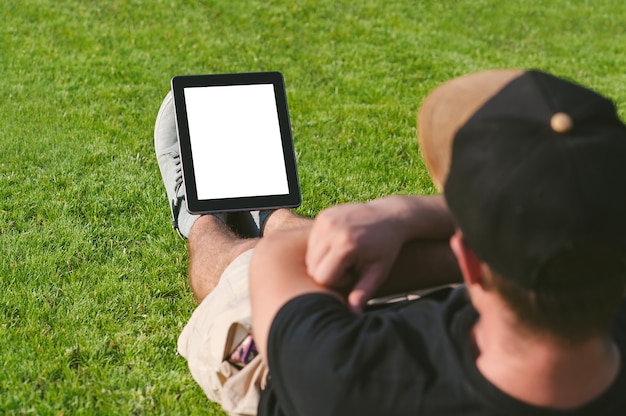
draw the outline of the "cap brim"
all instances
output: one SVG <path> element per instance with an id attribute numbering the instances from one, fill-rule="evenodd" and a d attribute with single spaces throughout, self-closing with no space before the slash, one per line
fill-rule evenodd
<path id="1" fill-rule="evenodd" d="M 424 101 L 418 114 L 417 122 L 418 126 L 418 142 L 432 180 L 437 188 L 442 191 L 450 168 L 452 145 L 455 136 L 458 131 L 486 102 L 500 91 L 513 80 L 522 75 L 526 71 L 520 70 L 503 69 L 505 70 L 491 70 L 465 75 L 451 80 L 438 87 L 430 93 Z"/>

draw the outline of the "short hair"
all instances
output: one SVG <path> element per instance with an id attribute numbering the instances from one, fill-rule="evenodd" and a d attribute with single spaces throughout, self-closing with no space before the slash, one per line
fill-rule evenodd
<path id="1" fill-rule="evenodd" d="M 548 337 L 562 345 L 577 345 L 594 336 L 606 336 L 609 332 L 617 309 L 626 292 L 626 263 L 623 252 L 603 244 L 595 244 L 570 249 L 553 258 L 541 270 L 540 286 L 533 289 L 522 288 L 514 282 L 491 271 L 486 274 L 486 289 L 495 289 L 516 316 L 518 323 L 535 334 Z"/>

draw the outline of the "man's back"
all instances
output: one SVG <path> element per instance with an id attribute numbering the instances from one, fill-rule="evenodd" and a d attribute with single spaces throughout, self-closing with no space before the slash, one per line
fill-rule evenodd
<path id="1" fill-rule="evenodd" d="M 272 370 L 271 381 L 262 398 L 259 415 L 392 415 L 535 415 L 554 414 L 555 410 L 532 406 L 509 396 L 498 389 L 481 374 L 475 363 L 477 352 L 471 336 L 478 315 L 468 301 L 464 286 L 450 294 L 445 301 L 422 299 L 357 316 L 348 311 L 341 302 L 329 295 L 311 294 L 296 298 L 283 307 L 275 319 L 269 338 L 268 359 Z M 626 372 L 623 367 L 611 387 L 599 397 L 579 408 L 557 413 L 567 415 L 622 415 L 626 410 L 626 398 L 622 393 L 626 388 Z M 623 301 L 615 321 L 614 337 L 623 355 L 626 350 L 626 301 Z"/>

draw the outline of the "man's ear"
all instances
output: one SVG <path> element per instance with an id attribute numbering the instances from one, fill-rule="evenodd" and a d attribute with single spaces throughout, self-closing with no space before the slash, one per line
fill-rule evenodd
<path id="1" fill-rule="evenodd" d="M 463 238 L 461 232 L 457 230 L 450 240 L 450 246 L 457 259 L 458 264 L 464 278 L 464 280 L 467 285 L 474 284 L 482 284 L 483 278 L 483 270 L 482 265 L 472 249 Z"/>

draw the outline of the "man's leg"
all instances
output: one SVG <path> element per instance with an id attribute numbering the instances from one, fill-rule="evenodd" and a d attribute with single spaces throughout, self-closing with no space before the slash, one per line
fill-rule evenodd
<path id="1" fill-rule="evenodd" d="M 154 136 L 155 150 L 173 220 L 172 224 L 181 237 L 188 240 L 189 258 L 189 278 L 190 286 L 199 304 L 179 337 L 178 350 L 188 361 L 191 373 L 210 400 L 220 403 L 226 412 L 234 414 L 255 414 L 261 389 L 267 378 L 267 369 L 258 356 L 240 371 L 224 360 L 227 353 L 237 346 L 242 328 L 244 336 L 251 331 L 250 307 L 248 293 L 248 265 L 260 234 L 273 233 L 280 229 L 307 225 L 310 221 L 284 209 L 274 211 L 244 212 L 199 216 L 188 213 L 185 208 L 185 193 L 176 133 L 175 116 L 171 92 L 165 97 L 156 120 Z"/>
<path id="2" fill-rule="evenodd" d="M 276 232 L 293 228 L 310 226 L 312 224 L 313 220 L 309 218 L 300 216 L 289 209 L 279 209 L 272 213 L 267 219 L 263 228 L 263 235 L 270 235 Z"/>
<path id="3" fill-rule="evenodd" d="M 258 238 L 243 238 L 234 233 L 222 220 L 212 215 L 204 215 L 195 221 L 190 231 L 188 239 L 189 256 L 189 283 L 197 301 L 200 302 L 214 289 L 227 266 L 241 254 L 255 246 Z M 263 228 L 265 235 L 271 234 L 279 230 L 308 225 L 312 220 L 299 216 L 288 209 L 279 209 L 271 214 L 267 219 Z"/>
<path id="4" fill-rule="evenodd" d="M 212 215 L 204 215 L 197 219 L 191 228 L 188 239 L 189 259 L 189 283 L 197 301 L 200 302 L 214 289 L 227 266 L 242 253 L 256 246 L 257 238 L 242 238 L 238 236 L 220 219 Z"/>
<path id="5" fill-rule="evenodd" d="M 258 237 L 244 238 L 232 230 L 238 228 L 237 215 L 228 215 L 225 222 L 211 214 L 195 219 L 189 233 L 188 244 L 190 253 L 189 274 L 190 285 L 199 304 L 179 337 L 178 352 L 188 360 L 190 372 L 210 400 L 221 404 L 222 408 L 229 414 L 255 414 L 262 389 L 266 383 L 268 371 L 258 355 L 240 371 L 224 360 L 251 331 L 251 321 L 248 282 L 248 268 L 254 246 L 259 241 Z M 274 233 L 280 229 L 307 225 L 311 220 L 300 217 L 286 209 L 280 209 L 272 213 L 266 220 L 259 223 L 265 234 Z"/>

